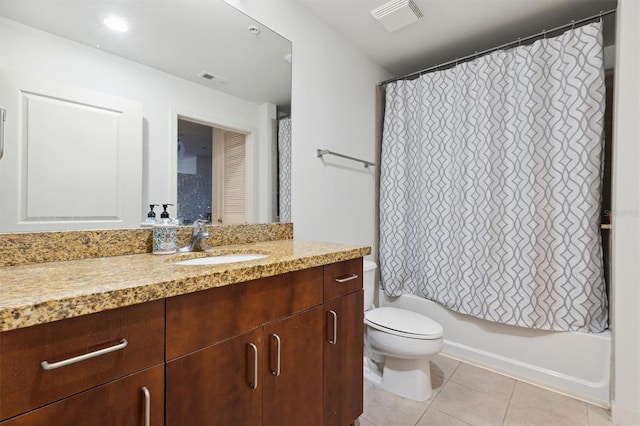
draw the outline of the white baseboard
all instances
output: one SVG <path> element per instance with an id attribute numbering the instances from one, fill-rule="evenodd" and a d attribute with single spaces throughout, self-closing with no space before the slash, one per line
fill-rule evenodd
<path id="1" fill-rule="evenodd" d="M 640 425 L 640 412 L 636 411 L 617 405 L 615 401 L 612 401 L 611 406 L 611 411 L 612 421 L 615 425 L 620 426 L 636 426 Z"/>

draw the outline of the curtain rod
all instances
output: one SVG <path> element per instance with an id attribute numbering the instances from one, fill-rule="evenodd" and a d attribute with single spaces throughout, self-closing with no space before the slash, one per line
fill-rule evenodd
<path id="1" fill-rule="evenodd" d="M 612 9 L 605 12 L 601 12 L 595 15 L 576 21 L 572 21 L 567 24 L 562 25 L 549 30 L 543 30 L 536 34 L 507 43 L 462 57 L 414 72 L 397 77 L 392 78 L 379 83 L 378 86 L 382 86 L 397 81 L 424 74 L 442 67 L 466 61 L 470 59 L 479 57 L 492 52 L 520 44 L 527 41 L 559 31 L 582 24 L 595 19 L 601 19 L 605 16 L 616 13 L 616 9 Z"/>

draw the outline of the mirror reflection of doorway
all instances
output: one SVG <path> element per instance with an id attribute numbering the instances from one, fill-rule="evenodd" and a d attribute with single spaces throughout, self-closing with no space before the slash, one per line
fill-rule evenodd
<path id="1" fill-rule="evenodd" d="M 211 223 L 228 224 L 246 223 L 246 134 L 235 132 L 182 118 L 178 118 L 177 169 L 177 216 L 185 226 L 200 218 Z"/>

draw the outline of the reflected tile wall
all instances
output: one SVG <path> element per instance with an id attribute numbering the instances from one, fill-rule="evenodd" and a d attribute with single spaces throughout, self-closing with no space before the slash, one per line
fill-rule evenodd
<path id="1" fill-rule="evenodd" d="M 197 174 L 178 173 L 177 185 L 178 191 L 178 205 L 177 207 L 178 217 L 182 222 L 182 224 L 189 224 L 198 219 L 210 220 L 211 215 L 212 193 L 212 164 L 211 156 L 197 156 Z"/>

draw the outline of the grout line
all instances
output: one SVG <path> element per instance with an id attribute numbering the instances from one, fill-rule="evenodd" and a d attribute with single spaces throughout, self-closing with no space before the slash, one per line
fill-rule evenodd
<path id="1" fill-rule="evenodd" d="M 509 413 L 514 392 L 518 382 L 518 380 L 514 380 L 510 395 L 509 396 L 507 406 L 502 419 L 501 425 L 505 425 L 504 424 L 506 420 L 508 412 Z"/>

